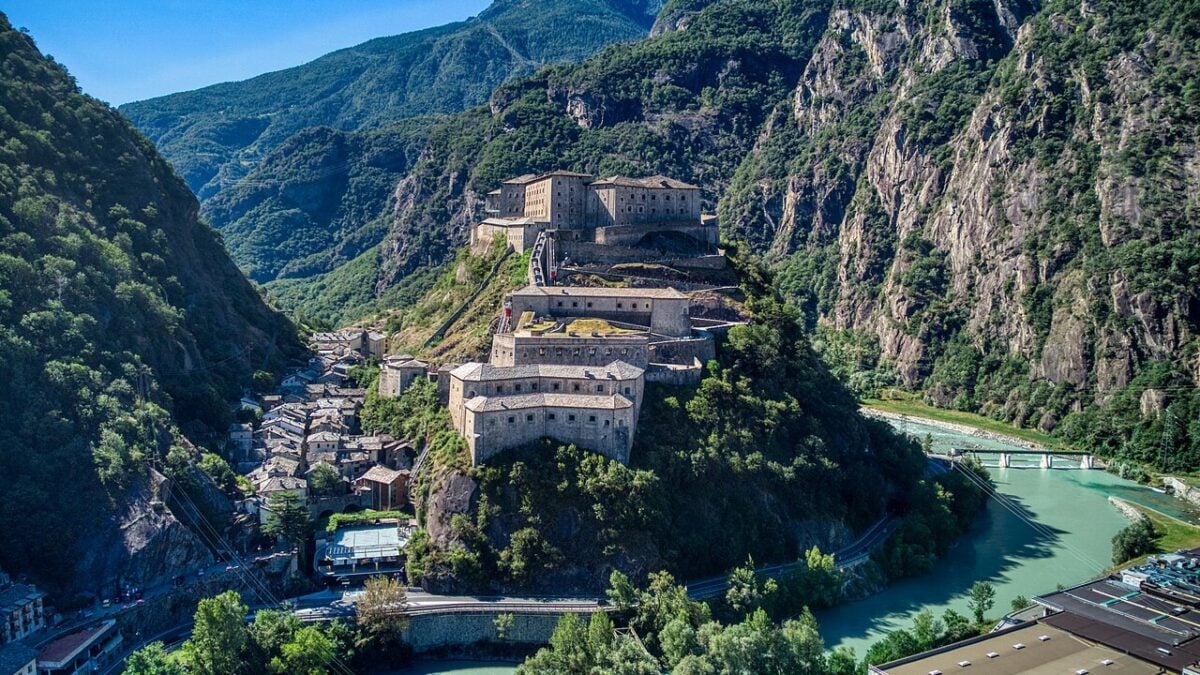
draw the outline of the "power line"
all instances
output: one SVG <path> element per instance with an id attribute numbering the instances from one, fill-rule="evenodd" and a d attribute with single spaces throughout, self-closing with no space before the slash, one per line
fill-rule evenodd
<path id="1" fill-rule="evenodd" d="M 215 542 L 214 548 L 225 553 L 236 566 L 233 571 L 241 578 L 243 583 L 256 592 L 260 598 L 281 610 L 288 611 L 283 602 L 276 597 L 265 583 L 250 572 L 245 562 L 230 543 L 223 537 L 207 519 L 183 488 L 175 491 L 176 496 L 180 499 L 180 505 L 192 511 L 191 516 L 201 533 L 208 532 L 204 537 L 206 541 Z M 325 663 L 336 671 L 350 675 L 355 674 L 335 653 L 322 649 L 319 655 Z"/>

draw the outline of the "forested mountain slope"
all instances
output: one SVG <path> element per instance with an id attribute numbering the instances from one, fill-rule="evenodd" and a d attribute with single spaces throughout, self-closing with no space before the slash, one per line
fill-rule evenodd
<path id="1" fill-rule="evenodd" d="M 744 240 L 782 266 L 782 287 L 820 329 L 827 352 L 865 394 L 893 384 L 923 392 L 928 400 L 1047 429 L 1115 455 L 1175 471 L 1200 467 L 1200 363 L 1195 335 L 1200 322 L 1200 228 L 1197 224 L 1200 8 L 1197 2 L 927 0 L 903 4 L 882 0 L 677 0 L 665 6 L 652 38 L 499 87 L 489 104 L 437 123 L 419 160 L 395 188 L 388 237 L 352 263 L 356 279 L 373 278 L 375 298 L 402 290 L 413 272 L 448 257 L 480 213 L 482 196 L 505 176 L 560 167 L 597 173 L 668 174 L 703 185 L 729 239 Z M 337 269 L 324 289 L 343 288 Z M 330 306 L 319 294 L 305 300 Z"/>
<path id="2" fill-rule="evenodd" d="M 120 110 L 153 141 L 202 200 L 244 175 L 247 169 L 294 133 L 309 126 L 327 126 L 341 130 L 377 128 L 394 121 L 432 113 L 450 113 L 484 102 L 495 86 L 513 76 L 529 73 L 544 64 L 583 58 L 609 43 L 645 36 L 660 3 L 653 0 L 500 0 L 479 15 L 466 21 L 395 36 L 380 38 L 329 54 L 307 64 L 256 77 L 123 105 Z"/>
<path id="3" fill-rule="evenodd" d="M 0 15 L 0 306 L 0 427 L 4 434 L 0 464 L 0 566 L 11 573 L 28 573 L 52 589 L 85 587 L 94 591 L 121 575 L 131 584 L 168 573 L 187 556 L 205 554 L 166 509 L 150 509 L 146 487 L 150 466 L 186 468 L 191 453 L 179 430 L 224 432 L 231 419 L 228 405 L 255 369 L 273 369 L 303 354 L 291 323 L 267 307 L 226 254 L 214 232 L 197 219 L 198 203 L 152 146 L 119 113 L 80 93 L 73 79 Z"/>

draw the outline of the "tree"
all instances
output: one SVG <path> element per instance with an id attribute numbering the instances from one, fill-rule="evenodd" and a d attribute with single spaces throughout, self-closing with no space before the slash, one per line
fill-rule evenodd
<path id="1" fill-rule="evenodd" d="M 977 581 L 972 586 L 969 591 L 968 607 L 973 613 L 976 623 L 983 623 L 986 612 L 990 611 L 994 605 L 995 597 L 995 589 L 990 583 L 982 581 Z"/>
<path id="2" fill-rule="evenodd" d="M 227 493 L 232 493 L 237 486 L 236 475 L 226 460 L 217 454 L 206 452 L 201 455 L 198 465 L 201 470 L 210 477 L 221 490 Z"/>
<path id="3" fill-rule="evenodd" d="M 269 671 L 281 675 L 323 675 L 331 670 L 331 664 L 340 658 L 338 645 L 335 639 L 325 630 L 317 626 L 307 625 L 298 629 L 290 640 L 282 645 L 279 655 L 271 659 L 268 665 Z"/>
<path id="4" fill-rule="evenodd" d="M 162 642 L 154 642 L 134 652 L 126 658 L 124 672 L 129 675 L 186 675 L 186 670 L 166 653 Z"/>
<path id="5" fill-rule="evenodd" d="M 1032 604 L 1026 596 L 1022 595 L 1017 595 L 1011 602 L 1011 608 L 1013 612 L 1019 611 L 1028 607 Z"/>
<path id="6" fill-rule="evenodd" d="M 1156 550 L 1155 540 L 1159 536 L 1152 523 L 1146 516 L 1138 519 L 1118 532 L 1112 539 L 1112 559 L 1114 564 L 1118 565 Z"/>
<path id="7" fill-rule="evenodd" d="M 254 391 L 261 394 L 269 392 L 274 388 L 276 380 L 274 375 L 268 371 L 258 370 L 252 374 L 251 380 Z"/>
<path id="8" fill-rule="evenodd" d="M 504 641 L 507 637 L 508 633 L 512 626 L 515 616 L 511 613 L 500 613 L 495 616 L 493 623 L 495 629 L 497 640 Z"/>
<path id="9" fill-rule="evenodd" d="M 408 604 L 406 587 L 397 580 L 384 576 L 375 576 L 366 580 L 363 592 L 356 604 L 357 622 L 361 629 L 372 639 L 386 641 L 393 639 L 398 639 L 407 624 L 407 619 L 403 613 Z"/>
<path id="10" fill-rule="evenodd" d="M 201 600 L 194 615 L 194 626 L 191 638 L 183 645 L 183 653 L 189 672 L 199 675 L 229 675 L 241 671 L 243 653 L 249 641 L 249 633 L 244 622 L 248 609 L 236 591 L 230 590 L 212 598 Z"/>
<path id="11" fill-rule="evenodd" d="M 344 492 L 344 485 L 340 473 L 332 465 L 322 462 L 313 467 L 308 476 L 308 483 L 311 491 L 320 496 L 335 496 Z"/>
<path id="12" fill-rule="evenodd" d="M 610 575 L 609 588 L 606 593 L 609 602 L 620 612 L 625 612 L 636 606 L 638 594 L 637 590 L 631 583 L 627 576 L 618 570 L 614 570 Z"/>
<path id="13" fill-rule="evenodd" d="M 945 626 L 933 613 L 931 609 L 925 608 L 914 617 L 912 633 L 918 644 L 921 652 L 937 647 L 943 635 Z"/>
<path id="14" fill-rule="evenodd" d="M 725 598 L 727 605 L 737 617 L 744 616 L 761 607 L 773 598 L 778 588 L 777 581 L 768 578 L 765 582 L 760 581 L 755 571 L 752 557 L 748 558 L 745 565 L 734 569 L 730 574 L 728 580 L 728 587 Z"/>
<path id="15" fill-rule="evenodd" d="M 263 668 L 275 657 L 280 654 L 283 645 L 292 640 L 293 636 L 303 625 L 298 618 L 292 612 L 267 609 L 257 611 L 254 622 L 249 627 L 250 638 L 258 653 L 257 663 Z"/>
<path id="16" fill-rule="evenodd" d="M 311 529 L 311 522 L 308 510 L 296 493 L 288 491 L 272 493 L 268 505 L 269 514 L 262 528 L 264 532 L 279 539 L 295 544 L 300 552 L 300 560 L 305 560 L 304 551 L 306 542 Z"/>

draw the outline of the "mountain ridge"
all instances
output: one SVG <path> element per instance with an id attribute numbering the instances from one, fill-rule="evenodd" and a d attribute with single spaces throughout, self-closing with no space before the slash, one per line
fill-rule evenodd
<path id="1" fill-rule="evenodd" d="M 402 119 L 432 113 L 451 113 L 485 100 L 493 87 L 512 75 L 524 73 L 546 63 L 583 57 L 608 42 L 639 37 L 649 30 L 657 4 L 654 0 L 585 0 L 583 4 L 557 1 L 537 3 L 537 12 L 528 11 L 533 4 L 521 1 L 497 2 L 472 19 L 394 36 L 382 37 L 335 51 L 305 64 L 251 78 L 121 105 L 120 110 L 155 143 L 203 201 L 245 174 L 245 165 L 252 165 L 292 134 L 309 126 L 328 126 L 345 131 L 378 127 Z M 556 40 L 544 40 L 538 33 L 558 22 Z M 280 108 L 280 100 L 291 101 L 286 108 Z"/>

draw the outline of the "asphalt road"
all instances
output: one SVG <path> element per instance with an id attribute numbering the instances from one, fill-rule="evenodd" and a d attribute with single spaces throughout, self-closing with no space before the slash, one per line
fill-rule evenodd
<path id="1" fill-rule="evenodd" d="M 836 565 L 841 569 L 847 569 L 859 565 L 868 560 L 872 551 L 892 534 L 898 525 L 898 520 L 891 516 L 886 516 L 875 523 L 854 542 L 834 552 Z M 692 600 L 705 600 L 720 596 L 728 589 L 728 574 L 696 581 L 686 584 L 688 595 Z M 773 578 L 783 577 L 797 569 L 802 562 L 796 562 L 777 564 L 756 568 L 758 575 Z"/>

